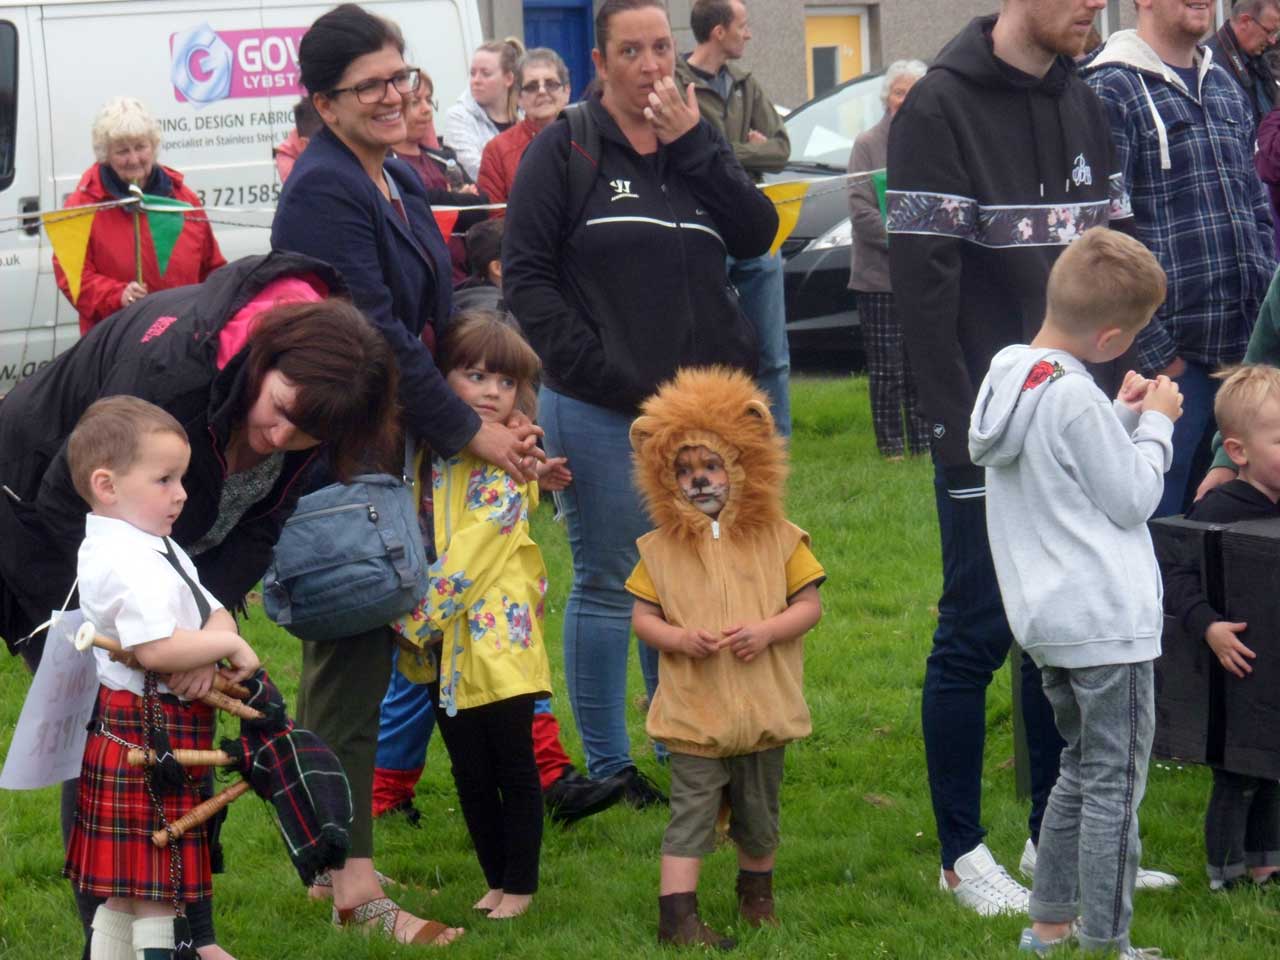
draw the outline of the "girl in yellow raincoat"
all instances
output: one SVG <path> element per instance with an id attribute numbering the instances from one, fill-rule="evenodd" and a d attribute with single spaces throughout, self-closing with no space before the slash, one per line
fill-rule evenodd
<path id="1" fill-rule="evenodd" d="M 433 456 L 430 467 L 437 562 L 431 567 L 428 593 L 415 611 L 393 626 L 401 636 L 422 650 L 417 657 L 400 656 L 400 670 L 411 680 L 430 683 L 436 720 L 450 757 L 461 807 L 489 888 L 475 906 L 493 918 L 513 917 L 526 910 L 536 889 L 543 814 L 541 786 L 534 758 L 532 729 L 534 700 L 550 694 L 550 669 L 541 634 L 547 578 L 542 556 L 529 534 L 528 510 L 537 503 L 538 484 L 526 483 L 464 451 L 449 457 Z M 533 417 L 539 360 L 519 332 L 493 313 L 477 312 L 458 319 L 442 340 L 439 366 L 453 390 L 486 421 L 505 422 L 516 408 Z M 572 478 L 562 458 L 540 466 L 541 482 L 550 489 L 560 489 Z"/>

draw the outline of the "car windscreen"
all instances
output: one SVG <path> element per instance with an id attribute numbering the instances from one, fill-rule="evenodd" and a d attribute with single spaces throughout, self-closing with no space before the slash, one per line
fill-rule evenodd
<path id="1" fill-rule="evenodd" d="M 874 75 L 851 83 L 838 89 L 829 96 L 802 106 L 788 116 L 784 122 L 792 144 L 791 162 L 817 164 L 846 169 L 855 136 L 879 122 L 885 111 L 880 99 L 881 75 Z"/>

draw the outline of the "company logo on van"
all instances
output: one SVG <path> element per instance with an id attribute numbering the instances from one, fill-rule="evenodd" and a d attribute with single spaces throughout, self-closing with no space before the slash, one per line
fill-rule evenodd
<path id="1" fill-rule="evenodd" d="M 298 44 L 308 28 L 304 27 L 227 31 L 216 31 L 206 22 L 185 31 L 171 35 L 171 79 L 177 100 L 202 106 L 231 98 L 250 98 L 301 93 L 297 52 Z"/>

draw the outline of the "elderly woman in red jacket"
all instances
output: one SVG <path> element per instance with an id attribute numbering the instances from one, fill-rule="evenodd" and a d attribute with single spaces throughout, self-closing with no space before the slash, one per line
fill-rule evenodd
<path id="1" fill-rule="evenodd" d="M 508 198 L 518 164 L 532 139 L 555 119 L 568 103 L 570 95 L 569 73 L 561 57 L 553 50 L 544 47 L 531 49 L 520 59 L 516 73 L 518 103 L 524 115 L 521 121 L 490 140 L 484 147 L 478 175 L 478 185 L 492 203 L 504 203 Z"/>
<path id="2" fill-rule="evenodd" d="M 226 263 L 209 224 L 202 214 L 188 215 L 163 274 L 159 267 L 146 215 L 136 217 L 131 207 L 114 207 L 96 211 L 88 244 L 78 297 L 73 299 L 65 273 L 55 256 L 53 262 L 59 287 L 78 311 L 82 336 L 103 319 L 154 291 L 202 282 L 209 273 Z M 200 198 L 184 184 L 182 174 L 155 162 L 160 142 L 159 128 L 147 108 L 137 98 L 116 97 L 106 103 L 96 118 L 91 132 L 96 163 L 84 173 L 76 190 L 67 198 L 67 207 L 105 203 L 130 197 L 130 186 L 136 184 L 145 194 L 171 198 L 200 208 Z"/>

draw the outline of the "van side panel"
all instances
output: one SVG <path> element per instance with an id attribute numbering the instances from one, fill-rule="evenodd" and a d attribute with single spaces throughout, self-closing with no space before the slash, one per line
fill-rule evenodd
<path id="1" fill-rule="evenodd" d="M 43 230 L 30 233 L 13 220 L 0 221 L 0 396 L 16 382 L 50 361 L 54 354 L 53 317 L 46 312 L 39 326 L 32 328 L 41 263 L 48 255 Z M 32 22 L 36 19 L 34 11 L 20 7 L 0 11 L 0 89 L 16 95 L 12 107 L 14 163 L 12 180 L 0 194 L 0 216 L 13 217 L 27 209 L 48 209 L 49 196 L 41 197 L 42 169 L 37 101 L 37 62 L 33 55 L 39 44 L 32 41 Z M 16 76 L 16 89 L 11 85 Z"/>
<path id="2" fill-rule="evenodd" d="M 35 73 L 24 56 L 23 111 L 39 114 L 52 139 L 41 153 L 34 126 L 19 126 L 20 150 L 33 154 L 23 165 L 35 179 L 20 195 L 41 193 L 44 209 L 60 207 L 94 160 L 91 139 L 92 121 L 107 98 L 120 95 L 137 97 L 147 105 L 162 128 L 159 161 L 183 174 L 187 185 L 202 198 L 223 253 L 229 260 L 268 249 L 271 220 L 280 189 L 271 148 L 284 140 L 293 126 L 292 109 L 301 92 L 296 49 L 308 26 L 337 0 L 88 0 L 84 2 L 0 6 L 0 20 L 17 19 L 32 34 L 21 38 L 24 48 L 40 47 L 49 69 Z M 22 237 L 24 260 L 41 279 L 11 286 L 0 254 L 0 374 L 49 359 L 79 336 L 75 311 L 56 290 L 47 239 Z M 470 52 L 482 41 L 476 0 L 373 0 L 364 7 L 399 23 L 407 41 L 406 59 L 430 72 L 442 110 L 447 108 L 467 86 Z M 15 211 L 19 187 L 0 192 L 0 215 Z M 38 83 L 42 102 L 35 108 L 31 94 Z M 0 376 L 0 394 L 12 386 Z"/>

